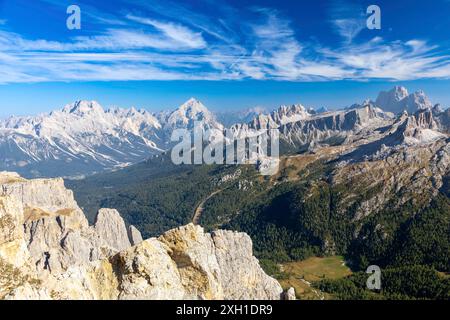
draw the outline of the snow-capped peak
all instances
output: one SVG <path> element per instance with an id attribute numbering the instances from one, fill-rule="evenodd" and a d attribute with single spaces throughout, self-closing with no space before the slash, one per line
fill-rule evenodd
<path id="1" fill-rule="evenodd" d="M 418 90 L 413 94 L 408 97 L 410 101 L 408 106 L 412 105 L 413 109 L 414 107 L 418 110 L 422 110 L 431 109 L 432 105 L 429 99 L 426 95 L 423 90 Z"/>
<path id="2" fill-rule="evenodd" d="M 5 169 L 20 169 L 22 173 L 29 175 L 49 175 L 72 176 L 89 173 L 108 168 L 115 168 L 147 159 L 150 155 L 159 153 L 162 136 L 160 123 L 154 116 L 143 110 L 117 108 L 105 111 L 98 102 L 81 100 L 67 105 L 61 110 L 33 117 L 16 117 L 0 123 L 0 148 L 8 148 L 7 156 L 8 162 L 4 164 Z M 73 163 L 72 167 L 66 164 Z"/>
<path id="3" fill-rule="evenodd" d="M 104 113 L 104 109 L 102 107 L 98 102 L 94 101 L 80 100 L 81 101 L 76 101 L 76 102 L 65 106 L 62 110 L 63 113 L 74 114 L 80 116 L 91 113 Z"/>
<path id="4" fill-rule="evenodd" d="M 274 111 L 271 115 L 274 121 L 280 124 L 284 124 L 298 121 L 308 119 L 311 115 L 303 105 L 299 104 L 295 104 L 290 106 L 282 105 L 278 110 Z"/>
<path id="5" fill-rule="evenodd" d="M 409 95 L 408 91 L 405 87 L 401 86 L 396 86 L 389 92 L 392 93 L 392 94 L 396 101 L 399 101 L 405 98 Z"/>
<path id="6" fill-rule="evenodd" d="M 192 128 L 195 122 L 200 122 L 204 123 L 207 127 L 216 128 L 220 128 L 224 127 L 216 121 L 214 115 L 198 100 L 194 98 L 191 98 L 170 114 L 166 120 L 167 124 L 170 128 Z"/>
<path id="7" fill-rule="evenodd" d="M 196 113 L 205 112 L 209 112 L 207 108 L 198 100 L 197 99 L 192 97 L 193 98 L 191 98 L 179 107 L 180 112 L 182 110 L 187 112 Z"/>
<path id="8" fill-rule="evenodd" d="M 319 108 L 316 110 L 317 115 L 318 114 L 322 114 L 325 113 L 329 111 L 328 108 L 327 108 L 323 106 Z"/>
<path id="9" fill-rule="evenodd" d="M 172 113 L 172 115 L 176 115 L 189 118 L 189 119 L 193 119 L 195 118 L 200 114 L 202 114 L 206 116 L 211 114 L 207 108 L 198 100 L 194 98 L 190 98 L 189 100 L 184 103 L 177 109 Z"/>
<path id="10" fill-rule="evenodd" d="M 432 105 L 430 101 L 426 95 L 422 90 L 417 91 L 412 94 L 408 94 L 408 90 L 405 88 L 400 86 L 396 86 L 391 90 L 387 92 L 381 92 L 378 97 L 375 103 L 381 108 L 385 111 L 389 111 L 397 114 L 401 113 L 405 110 L 412 114 L 418 110 L 431 109 Z"/>

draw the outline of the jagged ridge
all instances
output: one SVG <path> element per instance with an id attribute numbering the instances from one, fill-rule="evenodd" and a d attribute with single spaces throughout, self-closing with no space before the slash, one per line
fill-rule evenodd
<path id="1" fill-rule="evenodd" d="M 252 242 L 246 234 L 220 230 L 207 235 L 201 227 L 192 224 L 169 231 L 159 237 L 143 241 L 135 228 L 127 229 L 117 210 L 101 209 L 94 226 L 89 226 L 82 212 L 74 200 L 71 191 L 65 189 L 62 179 L 25 180 L 16 174 L 0 173 L 1 193 L 0 199 L 0 298 L 11 299 L 280 299 L 283 291 L 277 281 L 266 275 L 252 253 Z"/>

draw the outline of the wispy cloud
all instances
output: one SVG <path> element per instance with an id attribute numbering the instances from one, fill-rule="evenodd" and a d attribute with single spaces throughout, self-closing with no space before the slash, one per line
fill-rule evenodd
<path id="1" fill-rule="evenodd" d="M 443 77 L 450 77 L 450 73 L 442 72 L 442 68 L 448 68 L 450 65 L 450 55 L 440 52 L 436 46 L 428 46 L 425 41 L 415 40 L 410 40 L 405 43 L 398 41 L 388 43 L 379 38 L 375 38 L 367 43 L 357 45 L 349 46 L 340 50 L 323 50 L 322 54 L 329 58 L 335 59 L 338 64 L 343 66 L 352 71 L 352 78 L 361 79 L 374 79 L 372 78 L 399 80 L 410 80 L 422 78 L 428 78 L 431 74 L 440 75 Z"/>
<path id="2" fill-rule="evenodd" d="M 351 43 L 365 27 L 365 21 L 361 19 L 348 18 L 346 19 L 337 19 L 332 22 L 335 26 L 338 33 L 345 39 L 346 43 Z"/>
<path id="3" fill-rule="evenodd" d="M 302 45 L 294 38 L 294 33 L 287 20 L 279 18 L 277 11 L 261 9 L 257 9 L 263 16 L 263 21 L 258 24 L 251 26 L 253 32 L 254 46 L 250 57 L 253 63 L 260 66 L 269 77 L 290 78 L 295 79 L 299 71 L 298 58 L 302 50 Z"/>
<path id="4" fill-rule="evenodd" d="M 127 17 L 130 20 L 143 24 L 152 26 L 164 34 L 168 38 L 172 40 L 177 43 L 183 44 L 187 47 L 198 49 L 206 47 L 206 43 L 202 37 L 201 33 L 195 32 L 184 26 L 172 23 L 166 23 L 151 19 L 136 16 L 128 14 Z"/>
<path id="5" fill-rule="evenodd" d="M 79 0 L 75 3 L 82 7 L 82 13 L 83 17 L 87 18 L 92 21 L 103 24 L 111 26 L 123 26 L 127 25 L 126 21 L 120 18 L 113 14 L 109 13 L 104 10 L 99 10 L 94 6 L 90 4 L 88 0 Z M 67 5 L 73 4 L 69 1 L 53 0 L 35 0 L 38 1 L 43 2 L 51 6 L 59 8 L 62 12 L 66 12 Z"/>
<path id="6" fill-rule="evenodd" d="M 350 6 L 344 10 L 339 7 L 332 8 L 330 25 L 343 41 L 332 47 L 315 42 L 300 41 L 291 21 L 278 11 L 265 8 L 252 8 L 248 10 L 253 18 L 246 21 L 237 21 L 234 9 L 223 4 L 216 8 L 223 15 L 214 20 L 207 15 L 192 11 L 180 4 L 173 5 L 173 10 L 164 12 L 160 4 L 152 6 L 147 2 L 142 2 L 141 10 L 150 9 L 153 14 L 123 12 L 121 16 L 105 15 L 95 11 L 95 21 L 102 21 L 103 27 L 89 36 L 78 36 L 58 41 L 46 39 L 31 39 L 10 31 L 0 30 L 0 83 L 23 82 L 68 81 L 161 80 L 218 80 L 263 79 L 298 81 L 321 81 L 347 79 L 360 80 L 377 79 L 402 80 L 425 78 L 450 78 L 450 52 L 419 38 L 406 41 L 388 41 L 380 37 L 364 42 L 357 40 L 361 30 L 359 18 L 354 22 L 346 10 L 360 10 Z"/>
<path id="7" fill-rule="evenodd" d="M 143 10 L 157 15 L 169 20 L 174 20 L 196 29 L 224 43 L 231 44 L 238 40 L 239 36 L 236 30 L 242 24 L 239 11 L 223 2 L 217 3 L 217 1 L 203 1 L 202 6 L 214 11 L 216 15 L 203 14 L 197 10 L 190 9 L 188 6 L 190 2 L 183 2 L 167 0 L 162 2 L 158 0 L 147 0 L 145 1 L 140 1 L 139 4 Z M 137 4 L 135 0 L 124 0 L 133 5 Z"/>
<path id="8" fill-rule="evenodd" d="M 175 29 L 171 31 L 169 30 L 162 33 L 151 33 L 140 30 L 128 29 L 107 29 L 101 34 L 93 36 L 81 36 L 75 37 L 69 42 L 50 41 L 42 39 L 34 40 L 25 39 L 18 34 L 4 31 L 0 31 L 0 49 L 8 51 L 58 51 L 62 52 L 73 51 L 101 50 L 116 51 L 120 50 L 141 49 L 147 48 L 176 51 L 180 51 L 199 48 L 206 44 L 200 39 L 190 38 L 185 34 L 186 38 L 183 39 L 180 33 L 177 35 Z"/>
<path id="9" fill-rule="evenodd" d="M 365 12 L 362 6 L 346 1 L 342 0 L 338 0 L 333 2 L 329 9 L 330 13 L 330 22 L 334 31 L 341 36 L 346 44 L 350 44 L 360 33 L 366 26 L 366 19 Z"/>

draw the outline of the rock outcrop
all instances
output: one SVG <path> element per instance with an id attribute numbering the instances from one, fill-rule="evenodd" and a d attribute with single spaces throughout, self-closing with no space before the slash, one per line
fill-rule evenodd
<path id="1" fill-rule="evenodd" d="M 128 227 L 128 236 L 130 241 L 133 246 L 138 244 L 142 242 L 143 240 L 142 236 L 139 230 L 135 227 L 131 225 L 131 226 Z"/>
<path id="2" fill-rule="evenodd" d="M 7 299 L 151 299 L 223 299 L 227 300 L 250 299 L 279 299 L 285 296 L 278 282 L 264 273 L 252 252 L 252 241 L 246 234 L 227 231 L 216 231 L 210 234 L 205 232 L 201 227 L 192 224 L 169 231 L 159 237 L 143 241 L 140 233 L 135 227 L 126 225 L 118 212 L 112 209 L 100 209 L 94 226 L 89 226 L 81 210 L 76 203 L 71 192 L 65 188 L 62 179 L 26 180 L 14 174 L 0 173 L 0 187 L 3 192 L 0 196 L 0 298 Z"/>
<path id="3" fill-rule="evenodd" d="M 93 261 L 106 258 L 113 254 L 130 247 L 132 242 L 130 238 L 124 221 L 116 210 L 102 209 L 98 212 L 97 220 L 94 226 L 89 226 L 87 219 L 75 201 L 72 191 L 65 188 L 63 179 L 46 179 L 26 180 L 17 175 L 9 173 L 0 173 L 0 189 L 4 195 L 16 199 L 22 206 L 24 237 L 32 262 L 38 272 L 43 271 L 54 273 L 59 273 L 66 270 L 71 266 L 84 264 Z M 134 230 L 134 238 L 139 239 L 138 231 Z"/>
<path id="4" fill-rule="evenodd" d="M 108 243 L 111 247 L 117 251 L 121 251 L 126 249 L 130 247 L 131 243 L 127 229 L 124 221 L 121 217 L 118 211 L 113 209 L 100 209 L 97 215 L 95 223 L 94 228 L 97 234 Z"/>
<path id="5" fill-rule="evenodd" d="M 292 287 L 288 289 L 284 294 L 284 300 L 296 300 L 296 293 L 294 288 Z"/>

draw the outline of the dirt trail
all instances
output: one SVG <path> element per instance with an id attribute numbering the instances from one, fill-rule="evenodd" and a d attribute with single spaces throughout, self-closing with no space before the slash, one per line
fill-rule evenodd
<path id="1" fill-rule="evenodd" d="M 204 204 L 210 199 L 214 196 L 223 191 L 223 189 L 219 190 L 218 190 L 212 193 L 201 202 L 197 207 L 194 212 L 193 218 L 192 220 L 195 225 L 199 225 L 199 221 L 204 209 Z"/>

